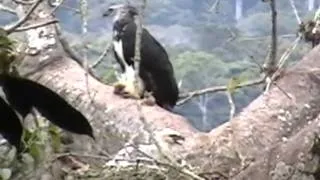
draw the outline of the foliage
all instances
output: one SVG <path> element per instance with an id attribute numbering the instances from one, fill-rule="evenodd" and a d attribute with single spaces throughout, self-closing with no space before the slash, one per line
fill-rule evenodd
<path id="1" fill-rule="evenodd" d="M 175 69 L 179 69 L 176 74 L 176 78 L 179 79 L 187 80 L 183 87 L 189 90 L 193 90 L 195 86 L 197 89 L 202 88 L 214 82 L 219 83 L 219 79 L 222 83 L 224 79 L 223 75 L 227 73 L 228 71 L 226 64 L 222 61 L 213 55 L 208 53 L 202 52 L 192 52 L 188 51 L 178 55 L 177 57 L 172 60 L 174 65 Z"/>
<path id="2" fill-rule="evenodd" d="M 24 130 L 23 128 L 22 142 L 24 149 L 22 153 L 18 154 L 17 155 L 16 150 L 13 146 L 12 148 L 8 147 L 4 149 L 0 145 L 0 180 L 5 180 L 26 175 L 29 174 L 42 163 L 44 162 L 43 159 L 47 156 L 48 150 L 47 145 L 51 142 L 52 147 L 49 146 L 50 150 L 52 148 L 57 152 L 60 148 L 60 135 L 57 130 L 55 126 L 51 124 L 46 124 L 43 118 L 38 118 L 34 116 L 33 123 L 26 123 Z M 0 67 L 1 73 L 10 71 L 11 65 L 16 62 L 17 53 L 15 49 L 15 41 L 8 37 L 4 31 L 0 30 Z"/>
<path id="3" fill-rule="evenodd" d="M 10 64 L 14 61 L 15 58 L 14 47 L 15 42 L 13 40 L 9 39 L 4 29 L 0 29 L 0 60 L 1 58 L 0 65 L 0 72 L 7 72 L 9 69 Z"/>

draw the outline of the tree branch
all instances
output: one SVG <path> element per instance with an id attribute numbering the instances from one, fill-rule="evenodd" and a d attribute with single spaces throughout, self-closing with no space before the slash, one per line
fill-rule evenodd
<path id="1" fill-rule="evenodd" d="M 26 31 L 28 30 L 37 28 L 45 26 L 56 23 L 60 22 L 56 19 L 52 19 L 54 20 L 51 20 L 44 22 L 36 24 L 31 24 L 33 25 L 19 27 L 14 30 L 14 32 L 19 32 Z"/>
<path id="2" fill-rule="evenodd" d="M 106 47 L 99 57 L 89 68 L 90 70 L 91 68 L 91 70 L 95 68 L 103 61 L 104 57 L 106 57 L 108 53 L 109 54 L 111 52 L 112 48 L 112 43 L 108 43 L 106 46 Z"/>
<path id="3" fill-rule="evenodd" d="M 139 84 L 140 78 L 139 79 L 140 65 L 141 58 L 140 51 L 141 47 L 142 31 L 142 22 L 143 18 L 144 10 L 146 6 L 146 0 L 142 0 L 142 4 L 140 8 L 139 6 L 138 13 L 135 19 L 136 23 L 136 32 L 135 45 L 134 58 L 135 76 L 135 85 L 138 90 L 140 88 L 136 86 L 140 85 Z"/>
<path id="4" fill-rule="evenodd" d="M 33 4 L 37 1 L 35 0 L 31 1 L 31 0 L 28 2 L 28 0 L 11 0 L 14 1 L 16 4 L 29 5 Z"/>
<path id="5" fill-rule="evenodd" d="M 230 107 L 229 120 L 230 120 L 234 117 L 236 109 L 235 104 L 234 102 L 232 93 L 228 91 L 226 91 L 226 93 Z"/>
<path id="6" fill-rule="evenodd" d="M 272 33 L 271 39 L 270 52 L 269 50 L 268 55 L 264 64 L 263 65 L 264 74 L 266 75 L 266 83 L 265 92 L 267 92 L 271 86 L 271 85 L 273 82 L 271 78 L 272 74 L 276 71 L 277 55 L 277 19 L 276 4 L 275 0 L 269 0 L 271 12 L 271 20 L 272 24 L 271 35 Z"/>
<path id="7" fill-rule="evenodd" d="M 76 53 L 73 51 L 65 37 L 63 37 L 62 33 L 58 24 L 56 24 L 55 27 L 55 29 L 58 39 L 60 42 L 65 53 L 76 62 L 82 67 L 85 68 L 84 64 L 85 60 Z M 91 76 L 98 80 L 100 79 L 94 74 L 94 73 L 91 68 L 88 68 L 87 71 Z"/>
<path id="8" fill-rule="evenodd" d="M 193 97 L 203 94 L 208 93 L 212 93 L 224 91 L 228 90 L 228 87 L 226 86 L 214 86 L 216 87 L 212 87 L 203 89 L 190 92 L 182 94 L 178 97 L 181 99 L 177 104 L 178 105 L 184 104 L 185 103 L 191 99 Z M 243 83 L 240 84 L 235 87 L 236 89 L 239 88 L 251 86 L 258 85 L 264 83 L 265 79 L 266 78 L 261 78 L 259 79 L 250 81 Z"/>
<path id="9" fill-rule="evenodd" d="M 274 72 L 273 70 L 274 70 L 277 63 L 277 16 L 276 5 L 276 1 L 274 0 L 270 0 L 271 17 L 272 21 L 272 26 L 271 35 L 272 33 L 271 40 L 271 44 L 270 46 L 271 50 L 269 56 L 263 66 L 265 70 L 266 75 L 268 76 Z"/>
<path id="10" fill-rule="evenodd" d="M 218 5 L 219 7 L 220 0 L 215 0 L 214 4 L 209 8 L 210 13 L 211 12 L 217 9 Z"/>
<path id="11" fill-rule="evenodd" d="M 26 15 L 17 21 L 16 23 L 9 27 L 5 28 L 4 28 L 8 34 L 9 34 L 15 31 L 15 29 L 16 29 L 24 23 L 34 11 L 40 4 L 43 0 L 38 0 L 35 2 L 34 3 L 26 14 Z"/>
<path id="12" fill-rule="evenodd" d="M 290 3 L 292 7 L 294 13 L 297 20 L 298 24 L 301 24 L 302 22 L 297 10 L 296 6 L 295 5 L 294 0 L 290 0 Z"/>
<path id="13" fill-rule="evenodd" d="M 11 13 L 12 14 L 16 15 L 16 11 L 13 9 L 2 4 L 0 4 L 0 10 Z"/>

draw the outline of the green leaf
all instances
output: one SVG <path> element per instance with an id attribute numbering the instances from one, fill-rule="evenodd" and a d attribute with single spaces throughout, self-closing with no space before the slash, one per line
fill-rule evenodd
<path id="1" fill-rule="evenodd" d="M 9 180 L 12 174 L 12 173 L 11 169 L 5 168 L 1 169 L 0 170 L 0 179 L 3 180 Z"/>
<path id="2" fill-rule="evenodd" d="M 61 137 L 59 131 L 59 130 L 55 125 L 51 124 L 49 126 L 49 133 L 51 136 L 51 145 L 54 151 L 57 152 L 60 150 L 61 146 Z"/>
<path id="3" fill-rule="evenodd" d="M 36 163 L 39 162 L 40 162 L 41 157 L 42 153 L 42 151 L 43 147 L 39 144 L 35 143 L 32 143 L 29 148 L 30 149 L 29 152 L 31 156 L 32 156 Z"/>
<path id="4" fill-rule="evenodd" d="M 0 28 L 0 65 L 0 72 L 9 72 L 9 69 L 11 64 L 15 59 L 15 57 L 14 44 L 17 43 L 9 38 L 4 30 Z"/>
<path id="5" fill-rule="evenodd" d="M 23 153 L 22 156 L 22 162 L 25 164 L 29 164 L 27 165 L 32 164 L 34 163 L 34 158 L 28 153 Z"/>
<path id="6" fill-rule="evenodd" d="M 16 154 L 16 149 L 13 148 L 12 147 L 6 155 L 6 160 L 11 163 L 12 162 L 15 160 Z"/>
<path id="7" fill-rule="evenodd" d="M 234 93 L 238 86 L 246 81 L 247 81 L 247 80 L 246 76 L 241 75 L 237 77 L 232 77 L 229 81 L 227 87 L 227 91 L 232 94 L 233 93 Z"/>
<path id="8" fill-rule="evenodd" d="M 41 132 L 41 130 L 39 129 L 37 129 L 33 132 L 32 132 L 26 129 L 24 129 L 23 134 L 23 139 L 22 141 L 25 145 L 27 153 L 28 151 L 34 160 L 36 164 L 40 160 L 43 152 L 44 147 L 43 147 L 41 143 L 41 139 L 39 136 Z"/>

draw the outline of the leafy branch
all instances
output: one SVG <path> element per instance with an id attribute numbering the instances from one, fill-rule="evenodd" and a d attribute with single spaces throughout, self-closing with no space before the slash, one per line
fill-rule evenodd
<path id="1" fill-rule="evenodd" d="M 193 91 L 186 93 L 181 94 L 179 97 L 181 100 L 176 104 L 179 105 L 184 104 L 192 98 L 196 96 L 198 96 L 207 93 L 213 93 L 226 91 L 228 90 L 228 86 L 213 86 L 215 87 L 211 87 L 199 90 Z M 239 84 L 234 87 L 236 89 L 246 87 L 253 86 L 261 84 L 263 84 L 265 80 L 265 78 L 262 78 L 258 79 L 242 83 Z"/>

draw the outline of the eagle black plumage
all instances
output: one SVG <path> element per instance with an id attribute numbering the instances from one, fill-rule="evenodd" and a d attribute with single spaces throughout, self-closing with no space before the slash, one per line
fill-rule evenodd
<path id="1" fill-rule="evenodd" d="M 10 144 L 15 146 L 17 150 L 21 151 L 21 147 L 20 140 L 23 132 L 23 128 L 20 122 L 20 120 L 13 109 L 1 98 L 0 99 L 0 114 L 1 118 L 0 123 L 0 133 Z"/>
<path id="2" fill-rule="evenodd" d="M 142 79 L 144 91 L 151 92 L 155 99 L 158 105 L 166 109 L 171 110 L 175 105 L 178 99 L 179 90 L 174 75 L 174 70 L 167 53 L 163 46 L 149 33 L 147 29 L 142 28 L 140 58 L 139 77 Z M 130 68 L 135 69 L 133 60 L 135 51 L 135 43 L 137 26 L 134 20 L 134 16 L 138 14 L 137 9 L 132 6 L 125 4 L 127 5 L 116 5 L 109 7 L 108 11 L 103 16 L 107 16 L 115 12 L 115 16 L 113 22 L 113 38 L 114 48 L 113 48 L 115 57 L 121 68 L 122 74 L 129 74 Z M 123 56 L 124 60 L 120 57 Z"/>
<path id="3" fill-rule="evenodd" d="M 22 118 L 25 118 L 27 114 L 29 114 L 33 108 L 37 109 L 39 113 L 51 122 L 61 128 L 74 133 L 88 135 L 94 139 L 93 130 L 87 119 L 60 96 L 48 88 L 42 85 L 30 80 L 18 77 L 11 76 L 7 74 L 0 74 L 0 84 L 6 97 L 7 103 L 4 99 L 0 98 L 0 133 L 10 144 L 15 146 L 19 152 L 21 149 L 21 138 L 23 130 L 20 120 L 15 111 L 20 114 Z"/>

